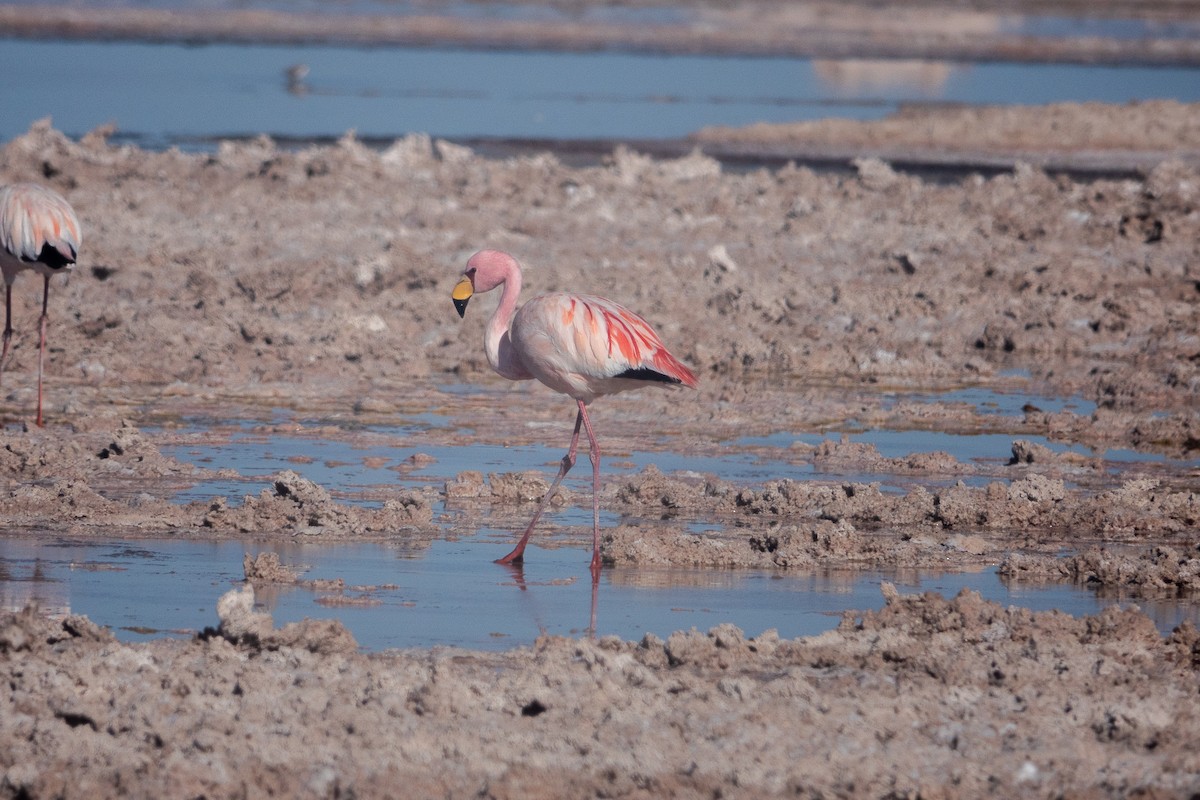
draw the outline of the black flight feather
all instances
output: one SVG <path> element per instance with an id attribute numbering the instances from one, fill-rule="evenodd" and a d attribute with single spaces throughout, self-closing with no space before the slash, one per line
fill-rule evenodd
<path id="1" fill-rule="evenodd" d="M 75 263 L 75 255 L 72 251 L 65 254 L 49 244 L 45 244 L 37 257 L 36 262 L 43 264 L 52 269 L 57 270 Z"/>
<path id="2" fill-rule="evenodd" d="M 644 367 L 630 368 L 614 376 L 618 378 L 675 384 L 681 384 L 680 380 L 652 369 Z"/>

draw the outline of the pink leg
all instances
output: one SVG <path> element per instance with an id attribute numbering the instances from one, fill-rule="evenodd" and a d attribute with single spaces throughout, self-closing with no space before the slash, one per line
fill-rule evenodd
<path id="1" fill-rule="evenodd" d="M 587 414 L 585 405 L 579 401 L 579 413 L 587 433 L 589 441 L 589 455 L 593 468 L 593 555 L 590 568 L 594 585 L 598 582 L 601 568 L 599 529 L 599 506 L 598 495 L 600 487 L 600 450 Z"/>
<path id="2" fill-rule="evenodd" d="M 582 402 L 580 404 L 573 435 L 568 453 L 562 459 L 559 471 L 551 486 L 540 503 L 531 521 L 514 549 L 507 555 L 500 559 L 495 563 L 508 564 L 517 564 L 522 563 L 524 550 L 532 532 L 549 501 L 556 492 L 563 478 L 575 463 L 581 425 L 585 417 Z"/>
<path id="3" fill-rule="evenodd" d="M 36 426 L 43 427 L 43 386 L 42 381 L 45 346 L 48 317 L 48 292 L 50 278 L 47 274 L 44 278 L 44 289 L 42 313 L 40 319 L 40 337 L 38 367 L 38 388 Z"/>

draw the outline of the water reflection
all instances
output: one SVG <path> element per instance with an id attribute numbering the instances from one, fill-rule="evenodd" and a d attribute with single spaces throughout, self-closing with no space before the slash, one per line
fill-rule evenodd
<path id="1" fill-rule="evenodd" d="M 289 66 L 284 70 L 285 86 L 288 93 L 297 96 L 302 96 L 307 94 L 310 90 L 309 86 L 304 82 L 310 70 L 305 63 L 296 63 Z"/>
<path id="2" fill-rule="evenodd" d="M 46 614 L 53 616 L 65 616 L 72 613 L 68 585 L 51 577 L 52 564 L 39 557 L 27 558 L 18 557 L 14 559 L 0 558 L 0 610 L 16 612 L 32 604 Z"/>
<path id="3" fill-rule="evenodd" d="M 647 567 L 641 567 L 637 569 L 613 569 L 608 574 L 609 581 L 612 585 L 637 589 L 681 589 L 690 588 L 697 589 L 730 591 L 738 589 L 744 579 L 744 573 L 727 570 L 684 570 Z"/>
<path id="4" fill-rule="evenodd" d="M 901 91 L 914 93 L 925 98 L 939 97 L 954 71 L 964 71 L 970 68 L 962 65 L 953 66 L 948 62 L 911 59 L 884 60 L 880 59 L 817 59 L 813 61 L 813 72 L 823 86 L 845 97 L 888 95 Z"/>

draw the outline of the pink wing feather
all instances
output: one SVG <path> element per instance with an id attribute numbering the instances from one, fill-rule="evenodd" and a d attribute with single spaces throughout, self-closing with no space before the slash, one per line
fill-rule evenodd
<path id="1" fill-rule="evenodd" d="M 55 192 L 39 185 L 26 183 L 7 186 L 0 190 L 0 246 L 17 262 L 29 268 L 42 259 L 47 245 L 57 252 L 63 262 L 74 263 L 82 241 L 80 224 L 73 210 L 67 201 Z M 60 262 L 51 266 L 63 266 Z"/>

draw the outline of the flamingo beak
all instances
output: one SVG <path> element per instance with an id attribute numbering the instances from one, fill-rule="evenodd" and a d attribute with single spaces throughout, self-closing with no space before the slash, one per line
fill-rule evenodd
<path id="1" fill-rule="evenodd" d="M 452 292 L 452 298 L 456 309 L 460 317 L 464 317 L 467 304 L 474 292 L 473 283 L 469 277 L 465 276 L 456 284 Z"/>

